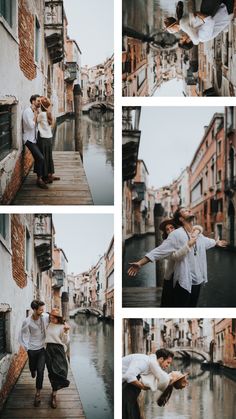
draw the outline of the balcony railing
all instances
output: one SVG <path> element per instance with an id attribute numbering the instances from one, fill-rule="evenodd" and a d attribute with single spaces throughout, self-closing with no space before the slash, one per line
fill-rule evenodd
<path id="1" fill-rule="evenodd" d="M 65 73 L 65 77 L 64 78 L 66 82 L 74 82 L 72 81 L 76 80 L 78 73 L 78 66 L 76 62 L 67 62 L 66 65 Z"/>
<path id="2" fill-rule="evenodd" d="M 36 214 L 34 220 L 34 243 L 35 251 L 39 267 L 42 272 L 50 269 L 52 265 L 52 220 L 51 215 L 45 214 Z"/>
<path id="3" fill-rule="evenodd" d="M 53 284 L 52 287 L 55 288 L 61 288 L 64 284 L 65 273 L 64 270 L 60 269 L 54 269 L 53 272 L 53 276 L 52 280 Z"/>

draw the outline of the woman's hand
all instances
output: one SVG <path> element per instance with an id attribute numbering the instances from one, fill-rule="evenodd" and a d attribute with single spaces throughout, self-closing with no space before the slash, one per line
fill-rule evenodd
<path id="1" fill-rule="evenodd" d="M 142 266 L 138 263 L 140 262 L 133 262 L 128 264 L 131 265 L 127 272 L 128 272 L 128 275 L 131 276 L 136 276 L 139 271 L 141 267 Z"/>
<path id="2" fill-rule="evenodd" d="M 195 245 L 197 240 L 197 236 L 195 237 L 191 237 L 187 244 L 188 244 L 188 245 L 190 248 Z"/>
<path id="3" fill-rule="evenodd" d="M 64 332 L 66 333 L 70 330 L 70 326 L 66 323 L 64 325 Z"/>

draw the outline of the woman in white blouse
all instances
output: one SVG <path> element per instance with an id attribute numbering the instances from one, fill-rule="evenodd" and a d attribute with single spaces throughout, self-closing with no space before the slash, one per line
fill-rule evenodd
<path id="1" fill-rule="evenodd" d="M 52 151 L 52 136 L 53 138 L 52 129 L 52 125 L 53 121 L 52 116 L 50 110 L 51 104 L 50 100 L 46 97 L 40 97 L 41 105 L 41 111 L 37 117 L 38 129 L 38 138 L 37 143 L 43 155 L 45 160 L 44 165 L 44 174 L 43 179 L 45 183 L 51 183 L 56 180 L 60 180 L 60 178 L 54 175 L 54 165 Z"/>
<path id="2" fill-rule="evenodd" d="M 234 15 L 228 13 L 226 5 L 222 3 L 214 16 L 209 16 L 198 12 L 185 15 L 180 19 L 178 20 L 173 17 L 166 18 L 164 22 L 166 29 L 169 33 L 175 33 L 181 30 L 185 32 L 190 38 L 193 44 L 197 45 L 201 42 L 206 42 L 213 39 L 229 25 Z"/>
<path id="3" fill-rule="evenodd" d="M 57 407 L 56 399 L 56 395 L 58 390 L 69 386 L 70 382 L 67 378 L 68 370 L 68 365 L 66 356 L 67 346 L 69 342 L 69 331 L 70 327 L 64 322 L 62 317 L 58 308 L 53 308 L 50 314 L 50 322 L 46 330 L 46 363 L 48 371 L 48 376 L 52 387 L 51 404 L 52 409 Z"/>

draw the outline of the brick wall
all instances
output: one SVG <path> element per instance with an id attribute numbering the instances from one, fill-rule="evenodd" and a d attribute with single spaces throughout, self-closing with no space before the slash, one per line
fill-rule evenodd
<path id="1" fill-rule="evenodd" d="M 19 2 L 18 19 L 18 23 L 19 27 L 18 31 L 19 37 L 19 55 L 20 67 L 25 76 L 30 80 L 36 79 L 36 68 L 34 58 L 34 17 L 27 8 L 27 4 L 26 0 L 20 0 Z"/>
<path id="2" fill-rule="evenodd" d="M 2 388 L 0 392 L 0 412 L 6 399 L 12 388 L 16 382 L 24 366 L 27 359 L 27 354 L 24 349 L 20 347 L 18 353 L 14 355 L 10 364 L 5 383 Z"/>
<path id="3" fill-rule="evenodd" d="M 24 178 L 28 173 L 31 167 L 33 162 L 33 158 L 29 150 L 25 147 L 24 151 L 21 153 L 17 160 L 9 182 L 4 192 L 1 202 L 1 204 L 5 205 L 10 204 L 21 185 Z"/>
<path id="4" fill-rule="evenodd" d="M 25 250 L 25 229 L 20 220 L 21 215 L 13 214 L 12 217 L 11 239 L 11 243 L 13 251 L 12 258 L 12 272 L 13 278 L 18 286 L 23 289 L 27 284 L 27 280 L 25 272 L 24 262 Z"/>

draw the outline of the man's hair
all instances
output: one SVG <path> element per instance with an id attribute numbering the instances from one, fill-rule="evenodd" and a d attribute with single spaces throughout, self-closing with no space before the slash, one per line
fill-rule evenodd
<path id="1" fill-rule="evenodd" d="M 178 207 L 176 211 L 175 211 L 173 215 L 173 219 L 176 225 L 181 226 L 184 224 L 180 221 L 179 217 L 180 218 L 181 216 L 181 210 L 185 207 Z"/>
<path id="2" fill-rule="evenodd" d="M 158 349 L 155 354 L 156 354 L 157 359 L 162 358 L 167 359 L 171 357 L 172 358 L 174 358 L 174 354 L 170 350 L 163 348 L 159 349 Z"/>
<path id="3" fill-rule="evenodd" d="M 184 43 L 179 42 L 178 44 L 179 48 L 181 48 L 185 50 L 189 50 L 193 48 L 194 45 L 192 41 L 188 42 L 182 42 Z"/>
<path id="4" fill-rule="evenodd" d="M 34 300 L 31 302 L 31 306 L 32 310 L 36 310 L 40 307 L 45 305 L 45 303 L 43 301 L 39 300 Z"/>
<path id="5" fill-rule="evenodd" d="M 31 105 L 33 101 L 34 101 L 39 97 L 41 96 L 37 94 L 35 94 L 31 96 L 30 99 L 30 101 Z"/>

